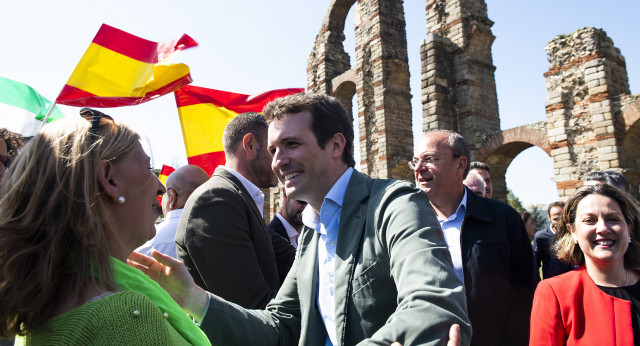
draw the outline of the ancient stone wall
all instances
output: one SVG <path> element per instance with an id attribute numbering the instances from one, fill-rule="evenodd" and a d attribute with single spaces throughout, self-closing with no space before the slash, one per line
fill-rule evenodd
<path id="1" fill-rule="evenodd" d="M 495 38 L 490 29 L 493 23 L 487 16 L 487 9 L 485 1 L 473 0 L 451 1 L 429 0 L 426 2 L 427 18 L 427 35 L 421 46 L 422 78 L 423 130 L 438 129 L 444 128 L 453 130 L 463 135 L 469 143 L 473 158 L 476 150 L 486 140 L 487 136 L 500 131 L 500 123 L 494 74 L 495 70 L 492 60 L 491 47 Z"/>
<path id="2" fill-rule="evenodd" d="M 338 97 L 350 114 L 354 114 L 351 105 L 354 94 L 357 101 L 357 116 L 360 138 L 361 171 L 373 177 L 386 177 L 412 180 L 412 173 L 407 164 L 412 157 L 413 147 L 408 60 L 404 14 L 401 0 L 391 1 L 387 0 L 345 1 L 333 0 L 318 36 L 313 49 L 308 58 L 308 91 L 329 93 Z M 344 51 L 342 44 L 346 16 L 352 7 L 354 8 L 356 47 L 355 68 L 349 68 L 349 57 Z"/>
<path id="3" fill-rule="evenodd" d="M 421 91 L 423 131 L 431 129 L 452 129 L 462 134 L 469 141 L 472 159 L 488 162 L 491 167 L 495 198 L 506 200 L 505 174 L 509 165 L 518 154 L 532 146 L 537 146 L 550 155 L 553 161 L 555 180 L 561 199 L 567 199 L 582 183 L 585 175 L 591 170 L 612 169 L 622 172 L 629 179 L 633 193 L 639 198 L 640 169 L 640 95 L 630 95 L 625 59 L 602 29 L 587 28 L 553 38 L 546 47 L 550 66 L 544 77 L 548 93 L 545 107 L 548 120 L 501 131 L 491 49 L 494 37 L 490 30 L 493 23 L 487 16 L 486 2 L 479 0 L 426 0 L 427 35 L 421 44 Z M 333 94 L 341 100 L 351 115 L 354 94 L 357 101 L 357 116 L 360 133 L 361 163 L 362 171 L 374 177 L 404 178 L 413 182 L 413 175 L 406 164 L 413 152 L 408 64 L 404 15 L 401 0 L 333 0 L 308 59 L 308 91 Z M 352 6 L 356 23 L 356 66 L 352 69 L 343 47 L 345 19 Z M 276 213 L 280 203 L 278 192 L 269 196 L 270 217 Z"/>
<path id="4" fill-rule="evenodd" d="M 549 42 L 546 48 L 551 65 L 549 71 L 544 74 L 548 95 L 546 102 L 547 128 L 554 168 L 554 176 L 561 199 L 568 197 L 578 188 L 583 185 L 583 180 L 587 173 L 594 170 L 611 169 L 621 170 L 621 140 L 625 135 L 619 131 L 615 133 L 614 118 L 620 110 L 619 96 L 629 94 L 629 89 L 625 61 L 620 52 L 602 29 L 584 28 L 568 35 L 559 35 Z"/>

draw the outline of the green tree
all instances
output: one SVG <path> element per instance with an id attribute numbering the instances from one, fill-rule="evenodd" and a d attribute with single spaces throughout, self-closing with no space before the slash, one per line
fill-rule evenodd
<path id="1" fill-rule="evenodd" d="M 540 206 L 532 206 L 530 212 L 535 225 L 536 225 L 536 229 L 539 230 L 546 227 L 548 223 L 547 214 L 546 210 L 543 208 L 538 207 Z"/>
<path id="2" fill-rule="evenodd" d="M 527 211 L 522 204 L 521 200 L 516 196 L 513 193 L 508 187 L 507 189 L 507 203 L 514 208 L 517 212 Z"/>

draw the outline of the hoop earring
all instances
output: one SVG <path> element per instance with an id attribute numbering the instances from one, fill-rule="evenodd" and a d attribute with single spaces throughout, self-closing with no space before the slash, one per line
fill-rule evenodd
<path id="1" fill-rule="evenodd" d="M 117 203 L 120 204 L 124 204 L 125 202 L 125 197 L 121 196 L 119 198 L 118 196 Z"/>

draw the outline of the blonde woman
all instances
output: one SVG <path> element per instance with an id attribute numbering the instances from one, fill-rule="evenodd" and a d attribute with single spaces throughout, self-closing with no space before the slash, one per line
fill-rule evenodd
<path id="1" fill-rule="evenodd" d="M 150 160 L 139 142 L 140 136 L 124 124 L 116 123 L 108 115 L 89 109 L 82 109 L 82 118 L 58 121 L 45 126 L 25 147 L 14 163 L 0 189 L 0 337 L 17 337 L 17 344 L 134 344 L 138 345 L 209 344 L 205 336 L 176 303 L 156 284 L 139 271 L 124 264 L 128 255 L 155 234 L 154 221 L 158 216 L 156 196 L 165 192 L 164 187 L 150 171 Z"/>

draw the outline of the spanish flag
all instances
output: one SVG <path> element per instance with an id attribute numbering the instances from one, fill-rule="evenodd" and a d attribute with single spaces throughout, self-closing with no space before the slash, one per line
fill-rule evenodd
<path id="1" fill-rule="evenodd" d="M 175 171 L 175 168 L 172 167 L 167 165 L 163 165 L 159 174 L 158 178 L 162 184 L 166 186 L 166 182 L 169 175 Z M 160 206 L 162 203 L 162 196 L 157 196 L 158 202 L 159 200 Z"/>
<path id="2" fill-rule="evenodd" d="M 223 131 L 230 120 L 240 113 L 249 112 L 261 112 L 266 104 L 275 99 L 289 95 L 304 92 L 303 88 L 280 89 L 265 92 L 255 95 L 248 95 L 216 90 L 193 86 L 185 86 L 175 91 L 176 100 L 188 162 L 189 164 L 196 165 L 204 169 L 211 176 L 217 166 L 225 164 L 225 159 L 222 138 Z"/>
<path id="3" fill-rule="evenodd" d="M 163 183 L 161 184 L 166 185 L 166 181 L 169 175 L 175 171 L 175 168 L 172 167 L 167 165 L 163 165 L 159 174 L 158 179 Z"/>
<path id="4" fill-rule="evenodd" d="M 56 103 L 73 106 L 114 107 L 140 104 L 173 91 L 192 82 L 188 66 L 184 64 L 170 64 L 169 61 L 173 54 L 180 50 L 198 45 L 192 38 L 185 34 L 170 42 L 159 43 L 146 40 L 107 25 L 103 23 L 99 30 L 57 98 Z"/>

